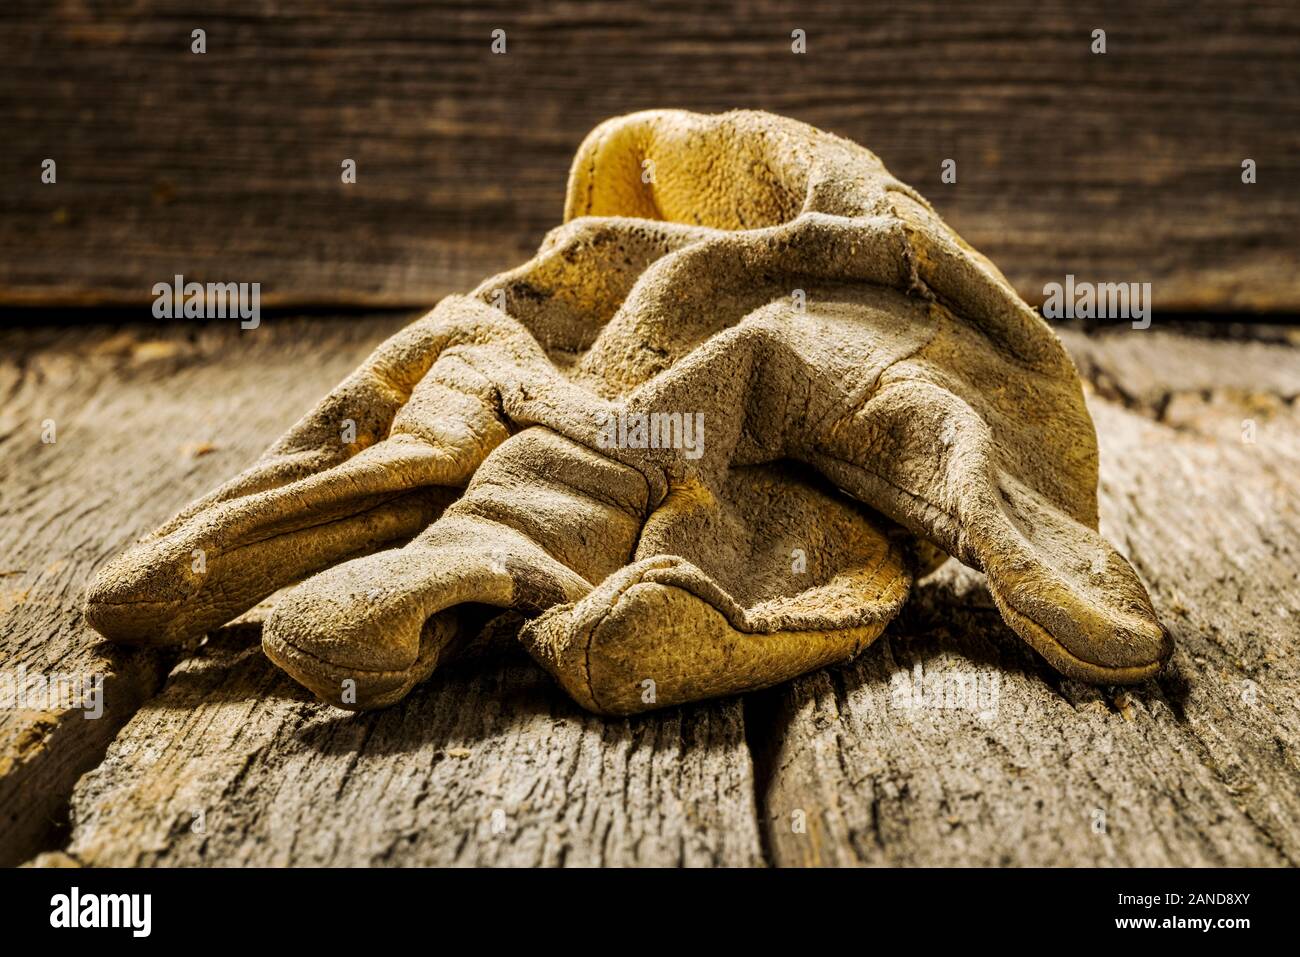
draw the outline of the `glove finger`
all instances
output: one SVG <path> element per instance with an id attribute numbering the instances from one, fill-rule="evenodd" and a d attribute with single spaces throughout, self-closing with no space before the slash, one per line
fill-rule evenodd
<path id="1" fill-rule="evenodd" d="M 451 638 L 445 630 L 431 634 L 427 622 L 449 609 L 484 604 L 535 614 L 556 603 L 576 600 L 629 560 L 645 511 L 649 486 L 640 473 L 547 430 L 532 427 L 507 440 L 483 461 L 463 496 L 434 524 L 405 546 L 341 564 L 301 583 L 280 600 L 264 627 L 263 647 L 270 658 L 324 700 L 350 709 L 383 706 L 401 696 L 439 655 L 434 643 Z"/>
<path id="2" fill-rule="evenodd" d="M 834 480 L 987 575 L 990 592 L 1008 624 L 1063 674 L 1092 682 L 1134 683 L 1156 674 L 1173 648 L 1135 571 L 1096 530 L 1095 507 L 1078 509 L 1030 484 L 1035 469 L 1024 469 L 1024 455 L 1057 472 L 1068 464 L 1050 454 L 1052 442 L 1010 448 L 1007 434 L 999 435 L 963 400 L 928 383 L 904 381 L 884 388 L 863 413 L 872 443 L 870 456 L 854 455 L 841 444 L 834 458 L 820 458 L 820 467 Z M 1052 429 L 1067 430 L 1062 418 L 1054 417 Z"/>
<path id="3" fill-rule="evenodd" d="M 782 465 L 733 469 L 719 494 L 691 485 L 675 488 L 648 519 L 633 564 L 617 572 L 577 602 L 555 606 L 524 628 L 520 640 L 580 705 L 598 713 L 627 714 L 770 686 L 823 666 L 852 658 L 872 642 L 901 608 L 911 585 L 910 561 L 898 528 L 835 492 L 816 476 L 801 475 Z"/>
<path id="4" fill-rule="evenodd" d="M 500 395 L 450 344 L 475 339 L 464 331 L 470 320 L 451 302 L 440 323 L 424 323 L 424 342 L 408 335 L 400 344 L 408 359 L 383 348 L 384 362 L 370 366 L 371 381 L 359 393 L 341 389 L 327 406 L 343 395 L 375 396 L 385 381 L 390 408 L 396 408 L 381 440 L 331 466 L 285 482 L 281 453 L 293 443 L 280 443 L 261 464 L 120 554 L 100 571 L 87 593 L 87 622 L 113 641 L 164 645 L 187 640 L 229 620 L 273 592 L 335 562 L 410 538 L 433 521 L 456 496 L 485 455 L 509 434 L 500 417 Z M 414 377 L 411 360 L 442 352 L 430 371 L 414 381 L 396 381 L 394 368 Z M 504 325 L 509 321 L 495 311 L 471 302 L 469 310 L 486 312 Z"/>
<path id="5" fill-rule="evenodd" d="M 364 362 L 273 444 L 251 467 L 205 496 L 195 500 L 148 537 L 165 537 L 199 514 L 220 503 L 281 487 L 324 471 L 368 449 L 388 435 L 394 419 L 448 342 L 455 340 L 458 330 L 455 317 L 436 309 L 382 342 Z"/>
<path id="6" fill-rule="evenodd" d="M 400 484 L 391 468 L 398 460 L 389 446 L 378 446 L 327 473 L 210 507 L 167 535 L 142 542 L 120 554 L 99 571 L 88 592 L 85 612 L 88 623 L 108 639 L 123 643 L 162 645 L 184 642 L 223 624 L 279 589 L 339 560 L 407 539 L 436 518 L 458 492 L 445 487 L 382 489 Z"/>

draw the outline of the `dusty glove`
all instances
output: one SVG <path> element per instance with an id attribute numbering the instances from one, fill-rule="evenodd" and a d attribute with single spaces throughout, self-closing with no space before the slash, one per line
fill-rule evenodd
<path id="1" fill-rule="evenodd" d="M 282 587 L 343 561 L 288 593 L 264 630 L 267 655 L 326 700 L 345 707 L 376 707 L 398 700 L 466 637 L 456 607 L 489 603 L 530 613 L 580 597 L 626 565 L 652 511 L 659 527 L 685 507 L 689 538 L 639 571 L 682 581 L 700 594 L 673 588 L 673 616 L 628 623 L 632 640 L 703 621 L 712 659 L 682 674 L 683 651 L 666 639 L 644 649 L 633 688 L 637 710 L 769 684 L 854 654 L 874 639 L 906 598 L 915 543 L 897 527 L 842 495 L 814 473 L 785 463 L 726 469 L 716 500 L 703 510 L 683 484 L 671 504 L 662 467 L 650 464 L 648 475 L 531 421 L 568 422 L 590 444 L 599 416 L 650 368 L 635 331 L 623 335 L 617 350 L 633 368 L 592 372 L 577 358 L 585 353 L 651 261 L 718 231 L 663 224 L 588 219 L 557 230 L 530 264 L 487 282 L 469 298 L 453 297 L 383 345 L 250 470 L 189 508 L 101 570 L 88 598 L 87 618 L 103 634 L 122 642 L 165 644 L 193 639 Z M 787 633 L 777 645 L 754 638 L 767 630 Z M 410 543 L 357 562 L 346 560 L 404 542 Z M 444 514 L 472 476 L 469 492 Z"/>
<path id="2" fill-rule="evenodd" d="M 589 709 L 622 713 L 765 685 L 855 653 L 875 636 L 904 598 L 915 554 L 887 525 L 777 461 L 796 458 L 944 550 L 987 572 L 995 599 L 1011 625 L 1061 671 L 1091 680 L 1136 681 L 1156 671 L 1170 647 L 1131 568 L 1096 533 L 1096 443 L 1073 368 L 1055 338 L 988 263 L 963 244 L 868 151 L 794 122 L 752 112 L 710 117 L 664 111 L 621 118 L 598 127 L 574 160 L 564 227 L 526 267 L 486 282 L 469 298 L 454 297 L 389 343 L 256 466 L 105 569 L 87 608 L 92 624 L 117 639 L 173 639 L 200 632 L 302 574 L 410 535 L 442 514 L 406 547 L 347 562 L 306 581 L 281 600 L 264 632 L 267 654 L 327 700 L 358 708 L 396 701 L 456 643 L 455 609 L 485 603 L 545 613 L 522 632 L 527 647 Z M 610 419 L 703 416 L 707 433 L 695 450 L 603 442 Z M 364 420 L 371 445 L 354 454 L 333 440 L 340 418 Z M 188 553 L 211 554 L 202 578 L 186 572 Z M 467 492 L 448 508 L 449 492 L 473 476 Z"/>

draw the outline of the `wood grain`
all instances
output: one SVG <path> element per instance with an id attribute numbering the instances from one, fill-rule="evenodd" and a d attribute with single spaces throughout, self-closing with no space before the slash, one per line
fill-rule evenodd
<path id="1" fill-rule="evenodd" d="M 257 331 L 181 322 L 156 327 L 0 330 L 0 669 L 11 675 L 104 677 L 104 715 L 92 721 L 78 708 L 0 709 L 0 866 L 18 862 L 41 846 L 65 817 L 67 797 L 78 776 L 97 763 L 118 729 L 158 690 L 172 663 L 170 656 L 118 648 L 102 641 L 82 620 L 83 591 L 95 568 L 190 500 L 241 469 L 365 357 L 372 346 L 407 317 L 387 316 L 366 321 L 332 323 L 321 330 L 306 322 L 265 322 Z M 53 443 L 42 442 L 47 422 L 53 424 Z"/>
<path id="2" fill-rule="evenodd" d="M 761 863 L 754 788 L 740 704 L 732 700 L 630 720 L 607 720 L 580 711 L 517 648 L 504 664 L 496 657 L 445 670 L 393 709 L 355 717 L 320 704 L 265 659 L 257 642 L 243 647 L 217 639 L 174 671 L 165 689 L 121 731 L 101 766 L 83 779 L 73 799 L 71 857 L 93 865 L 269 865 L 748 866 Z"/>
<path id="3" fill-rule="evenodd" d="M 569 158 L 588 129 L 609 116 L 649 107 L 760 108 L 797 117 L 865 144 L 929 197 L 965 238 L 995 260 L 1031 303 L 1041 302 L 1043 285 L 1072 273 L 1082 280 L 1151 282 L 1156 310 L 1300 310 L 1300 57 L 1300 8 L 1286 0 L 1240 4 L 1179 0 L 1134 3 L 1013 0 L 960 6 L 920 0 L 865 7 L 849 0 L 534 4 L 225 0 L 198 13 L 181 0 L 141 0 L 128 6 L 87 0 L 13 0 L 0 8 L 0 107 L 7 133 L 0 163 L 0 304 L 148 304 L 152 285 L 179 273 L 191 280 L 261 282 L 264 305 L 426 305 L 524 259 L 559 218 Z M 505 28 L 508 53 L 492 55 L 489 34 Z M 940 163 L 957 160 L 958 183 L 940 183 Z M 57 184 L 40 183 L 41 161 L 57 161 Z M 1091 33 L 1107 30 L 1108 53 L 1090 53 Z M 1240 182 L 1245 157 L 1259 164 L 1256 185 Z M 358 162 L 356 185 L 339 180 L 344 158 Z M 207 54 L 189 52 L 195 28 L 207 31 Z M 790 33 L 806 30 L 807 54 L 792 54 Z"/>

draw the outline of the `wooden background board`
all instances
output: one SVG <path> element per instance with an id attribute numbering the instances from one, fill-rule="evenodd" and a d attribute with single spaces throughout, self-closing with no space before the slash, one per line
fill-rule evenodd
<path id="1" fill-rule="evenodd" d="M 1172 666 L 1157 680 L 1130 690 L 1095 688 L 1059 678 L 1005 628 L 978 575 L 950 563 L 919 587 L 902 617 L 857 661 L 764 693 L 618 721 L 584 714 L 498 630 L 473 658 L 441 672 L 394 710 L 354 717 L 316 703 L 263 658 L 256 642 L 263 605 L 192 651 L 168 656 L 110 649 L 79 620 L 87 578 L 127 541 L 248 462 L 407 317 L 386 315 L 329 320 L 268 320 L 255 332 L 220 323 L 0 330 L 0 661 L 50 672 L 100 671 L 111 679 L 105 717 L 88 722 L 75 710 L 0 712 L 0 862 L 116 864 L 1300 864 L 1300 334 L 1275 327 L 1221 327 L 1211 339 L 1164 330 L 1061 331 L 1085 378 L 1101 444 L 1103 530 L 1134 563 L 1178 643 Z M 985 712 L 939 706 L 898 694 L 919 676 L 998 675 L 998 699 Z M 40 443 L 44 420 L 56 421 L 56 444 Z"/>
<path id="2" fill-rule="evenodd" d="M 147 304 L 152 285 L 179 273 L 191 280 L 261 282 L 265 305 L 428 305 L 526 257 L 559 218 L 569 159 L 586 131 L 606 117 L 647 107 L 763 108 L 808 121 L 865 144 L 929 197 L 966 239 L 997 262 L 1032 304 L 1067 272 L 1090 281 L 1152 281 L 1155 310 L 1300 310 L 1300 7 L 1291 0 L 1094 2 L 1023 0 L 954 4 L 944 0 L 667 3 L 339 2 L 332 0 L 224 0 L 197 13 L 186 0 L 9 0 L 0 7 L 0 304 Z M 58 163 L 56 185 L 40 183 L 40 163 L 49 156 Z M 944 158 L 958 161 L 958 183 L 939 183 Z M 1258 184 L 1241 184 L 1242 159 L 1258 162 Z M 491 55 L 490 33 L 505 28 L 508 53 Z M 1090 53 L 1091 32 L 1107 29 L 1108 53 Z M 359 164 L 355 186 L 339 181 L 345 157 Z M 790 32 L 806 30 L 807 54 L 790 53 Z M 207 31 L 207 54 L 190 53 L 190 33 Z"/>

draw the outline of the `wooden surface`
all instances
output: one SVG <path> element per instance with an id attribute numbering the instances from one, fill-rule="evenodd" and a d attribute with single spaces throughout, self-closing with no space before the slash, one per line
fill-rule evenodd
<path id="1" fill-rule="evenodd" d="M 0 304 L 146 304 L 153 284 L 179 273 L 191 280 L 261 282 L 264 305 L 381 304 L 423 307 L 523 259 L 558 221 L 569 160 L 584 134 L 603 118 L 645 107 L 763 108 L 805 120 L 868 145 L 902 178 L 919 188 L 972 244 L 999 264 L 1031 303 L 1068 272 L 1093 282 L 1151 282 L 1156 313 L 1194 309 L 1299 311 L 1300 305 L 1300 8 L 1293 2 L 1005 0 L 954 5 L 938 0 L 685 3 L 343 3 L 326 0 L 224 0 L 197 13 L 183 0 L 141 0 L 131 3 L 11 0 L 0 6 L 0 108 L 7 140 L 0 152 Z M 940 163 L 957 160 L 958 183 L 940 183 Z M 1107 30 L 1107 54 L 1090 53 L 1092 30 Z M 490 53 L 490 33 L 505 28 L 508 53 Z M 57 161 L 57 184 L 40 183 L 41 161 Z M 343 159 L 359 164 L 356 185 L 340 183 Z M 207 31 L 207 54 L 190 53 L 190 33 Z M 1245 157 L 1259 164 L 1256 185 L 1240 182 Z M 807 54 L 792 54 L 790 32 L 807 33 Z"/>
<path id="2" fill-rule="evenodd" d="M 104 718 L 86 721 L 77 710 L 0 713 L 0 862 L 127 864 L 1291 864 L 1300 863 L 1300 477 L 1300 335 L 1283 327 L 1217 327 L 1212 338 L 1157 330 L 1061 331 L 1086 378 L 1102 450 L 1103 529 L 1134 562 L 1178 644 L 1171 668 L 1158 680 L 1128 691 L 1094 688 L 1057 677 L 1003 626 L 978 575 L 950 563 L 919 588 L 904 614 L 858 661 L 760 694 L 620 721 L 583 714 L 513 644 L 509 622 L 499 622 L 471 658 L 441 673 L 394 710 L 357 717 L 318 704 L 263 659 L 256 639 L 264 606 L 213 634 L 203 647 L 166 657 L 100 645 L 78 616 L 87 577 L 125 542 L 249 461 L 407 316 L 268 321 L 251 333 L 221 323 L 0 331 L 0 661 L 48 673 L 97 671 L 110 677 Z M 899 697 L 919 666 L 922 676 L 996 678 L 998 695 L 977 711 Z M 42 422 L 53 418 L 58 441 L 41 444 Z M 1243 420 L 1253 421 L 1253 442 L 1243 442 Z"/>
<path id="3" fill-rule="evenodd" d="M 176 324 L 150 331 L 0 329 L 0 668 L 45 673 L 104 674 L 107 686 L 105 714 L 89 721 L 76 712 L 0 711 L 0 864 L 32 851 L 61 819 L 71 783 L 98 760 L 115 732 L 159 687 L 170 663 L 157 654 L 125 652 L 99 641 L 81 619 L 82 592 L 93 568 L 191 499 L 246 465 L 299 414 L 350 371 L 383 331 L 374 324 L 333 323 L 326 348 L 317 350 L 307 324 L 264 324 L 255 335 L 231 336 L 228 329 Z M 53 420 L 55 443 L 41 442 L 45 421 Z"/>

